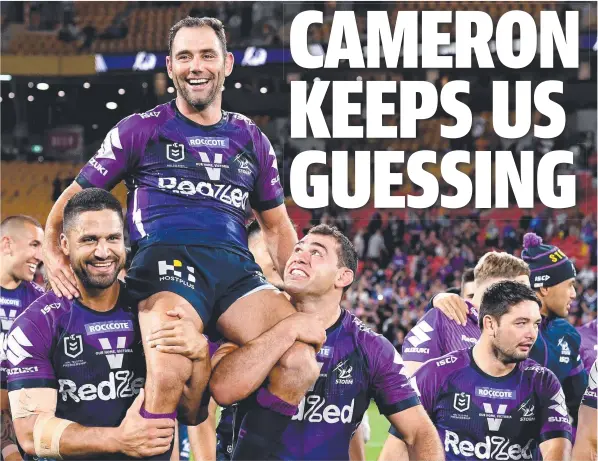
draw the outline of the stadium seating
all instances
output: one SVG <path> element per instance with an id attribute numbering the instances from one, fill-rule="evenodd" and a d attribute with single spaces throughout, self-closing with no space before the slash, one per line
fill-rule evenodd
<path id="1" fill-rule="evenodd" d="M 53 204 L 52 198 L 53 186 L 53 181 L 57 178 L 63 181 L 76 176 L 83 165 L 78 163 L 61 163 L 55 162 L 31 163 L 16 161 L 14 162 L 3 162 L 1 174 L 2 183 L 1 194 L 2 218 L 15 214 L 27 214 L 35 217 L 44 225 L 48 214 Z M 126 204 L 126 189 L 122 183 L 112 191 L 124 207 Z"/>

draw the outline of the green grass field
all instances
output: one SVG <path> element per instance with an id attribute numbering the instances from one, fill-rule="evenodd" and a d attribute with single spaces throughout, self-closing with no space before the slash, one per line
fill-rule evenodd
<path id="1" fill-rule="evenodd" d="M 369 421 L 371 428 L 371 437 L 369 441 L 366 445 L 366 459 L 369 461 L 373 461 L 377 460 L 382 447 L 387 437 L 390 424 L 386 418 L 379 414 L 376 404 L 372 402 L 368 410 Z"/>

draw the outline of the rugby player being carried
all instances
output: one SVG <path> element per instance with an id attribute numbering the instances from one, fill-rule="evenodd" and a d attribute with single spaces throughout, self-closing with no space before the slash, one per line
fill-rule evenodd
<path id="1" fill-rule="evenodd" d="M 125 262 L 122 208 L 117 200 L 109 192 L 94 188 L 80 192 L 70 199 L 64 210 L 64 231 L 61 235 L 61 247 L 75 273 L 81 296 L 75 300 L 60 298 L 50 291 L 37 300 L 14 322 L 7 339 L 8 387 L 12 415 L 19 442 L 30 458 L 52 458 L 123 459 L 153 456 L 168 452 L 173 438 L 174 420 L 166 418 L 145 418 L 141 416 L 144 396 L 145 365 L 135 305 L 130 303 L 126 287 L 116 279 Z M 207 341 L 188 320 L 172 318 L 184 316 L 184 312 L 173 307 L 169 321 L 184 325 L 178 352 L 193 362 L 192 378 L 186 384 L 179 408 L 180 417 L 195 425 L 201 420 L 200 403 L 207 381 L 210 365 Z"/>
<path id="2" fill-rule="evenodd" d="M 292 322 L 282 321 L 254 340 L 239 348 L 233 345 L 227 350 L 223 348 L 214 355 L 215 365 L 210 383 L 211 392 L 217 402 L 226 406 L 245 399 L 244 408 L 255 406 L 255 393 L 270 374 L 272 369 L 297 338 L 302 325 L 307 327 L 317 319 L 326 327 L 326 340 L 317 355 L 321 375 L 302 401 L 297 412 L 283 434 L 281 442 L 267 441 L 276 459 L 304 459 L 335 460 L 348 459 L 350 440 L 360 423 L 373 397 L 379 409 L 402 434 L 414 459 L 423 460 L 439 460 L 444 458 L 436 430 L 420 404 L 406 377 L 401 356 L 385 338 L 372 332 L 354 316 L 340 307 L 340 301 L 344 292 L 353 282 L 357 265 L 357 255 L 350 241 L 335 228 L 320 224 L 311 229 L 305 237 L 296 244 L 284 272 L 285 289 L 295 303 L 299 313 Z M 247 436 L 241 429 L 239 440 Z"/>
<path id="3" fill-rule="evenodd" d="M 14 320 L 34 301 L 44 293 L 43 289 L 33 282 L 34 276 L 41 259 L 43 232 L 41 224 L 32 217 L 23 215 L 16 215 L 5 218 L 0 225 L 2 252 L 2 265 L 0 269 L 0 285 L 1 289 L 0 304 L 0 354 L 1 370 L 0 374 L 2 414 L 1 429 L 2 434 L 0 447 L 3 461 L 16 461 L 21 459 L 12 422 L 8 400 L 5 357 L 4 352 L 6 338 Z"/>
<path id="4" fill-rule="evenodd" d="M 199 331 L 208 333 L 214 340 L 217 333 L 242 346 L 296 312 L 286 297 L 268 283 L 246 247 L 245 211 L 249 202 L 261 225 L 269 251 L 279 273 L 283 271 L 297 238 L 284 205 L 284 195 L 278 172 L 276 155 L 269 141 L 254 123 L 240 114 L 221 111 L 224 79 L 232 73 L 234 57 L 227 50 L 224 26 L 215 18 L 188 18 L 177 22 L 170 30 L 167 69 L 177 91 L 176 99 L 141 114 L 134 114 L 124 119 L 108 133 L 101 148 L 56 202 L 49 216 L 44 247 L 49 279 L 55 291 L 66 297 L 77 297 L 80 290 L 65 257 L 58 249 L 58 236 L 62 223 L 64 205 L 70 196 L 89 186 L 111 189 L 123 179 L 128 189 L 128 224 L 135 254 L 126 279 L 127 285 L 139 307 L 139 319 L 143 336 L 147 367 L 146 397 L 143 413 L 148 417 L 175 418 L 175 410 L 192 371 L 192 363 L 187 357 L 165 354 L 147 345 L 146 338 L 167 317 L 166 312 L 178 305 Z M 236 451 L 236 459 L 266 459 L 269 447 L 253 441 L 279 439 L 306 392 L 319 375 L 314 346 L 297 341 L 275 366 L 267 383 L 245 421 L 244 431 L 255 436 L 245 438 Z M 317 346 L 324 340 L 324 328 L 313 325 L 310 340 Z"/>

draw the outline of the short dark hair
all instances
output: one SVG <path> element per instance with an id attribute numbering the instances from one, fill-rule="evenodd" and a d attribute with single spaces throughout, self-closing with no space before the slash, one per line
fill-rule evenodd
<path id="1" fill-rule="evenodd" d="M 463 286 L 467 283 L 473 282 L 475 280 L 474 277 L 474 269 L 472 268 L 467 268 L 469 269 L 465 269 L 462 275 L 461 284 Z"/>
<path id="2" fill-rule="evenodd" d="M 190 28 L 209 27 L 214 30 L 215 33 L 221 44 L 224 55 L 227 53 L 227 44 L 225 31 L 223 23 L 218 18 L 206 17 L 199 18 L 189 16 L 180 20 L 171 27 L 169 31 L 168 46 L 168 52 L 169 56 L 172 56 L 172 46 L 176 35 L 181 28 Z"/>
<path id="3" fill-rule="evenodd" d="M 484 292 L 479 311 L 479 326 L 483 331 L 483 323 L 484 317 L 488 315 L 494 318 L 500 323 L 500 318 L 507 313 L 514 306 L 524 301 L 532 301 L 538 304 L 540 309 L 542 305 L 535 292 L 528 286 L 522 283 L 511 281 L 502 281 L 492 285 Z"/>
<path id="4" fill-rule="evenodd" d="M 0 232 L 3 237 L 9 230 L 15 226 L 22 226 L 26 223 L 31 224 L 43 230 L 43 227 L 39 221 L 31 216 L 25 215 L 19 214 L 21 215 L 12 215 L 5 218 L 0 224 Z"/>
<path id="5" fill-rule="evenodd" d="M 317 235 L 332 236 L 338 244 L 337 254 L 339 262 L 339 267 L 346 267 L 353 271 L 356 277 L 357 272 L 358 258 L 357 253 L 352 243 L 338 228 L 324 224 L 320 224 L 313 227 L 308 231 L 307 235 Z M 347 291 L 350 285 L 345 287 L 343 291 Z"/>
<path id="6" fill-rule="evenodd" d="M 67 232 L 73 222 L 81 213 L 89 211 L 94 211 L 111 210 L 117 213 L 122 223 L 124 223 L 122 207 L 119 201 L 110 193 L 102 189 L 96 188 L 88 188 L 74 195 L 67 203 L 64 209 L 63 220 L 63 232 Z"/>

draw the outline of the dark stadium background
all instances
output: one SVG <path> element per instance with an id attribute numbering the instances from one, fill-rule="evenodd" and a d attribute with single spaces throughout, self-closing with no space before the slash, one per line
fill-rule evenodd
<path id="1" fill-rule="evenodd" d="M 227 27 L 229 50 L 235 54 L 236 67 L 225 83 L 223 108 L 249 115 L 269 137 L 277 153 L 289 211 L 300 231 L 319 222 L 337 225 L 352 238 L 361 256 L 358 278 L 342 304 L 389 339 L 400 350 L 405 333 L 416 323 L 431 295 L 460 285 L 460 274 L 488 250 L 495 249 L 519 255 L 523 233 L 533 231 L 562 249 L 575 262 L 578 272 L 578 297 L 571 310 L 569 319 L 575 326 L 596 318 L 596 159 L 596 2 L 507 2 L 399 2 L 362 4 L 355 2 L 130 2 L 2 2 L 1 118 L 2 218 L 15 213 L 31 214 L 44 223 L 53 202 L 100 145 L 109 129 L 125 116 L 135 112 L 143 112 L 174 97 L 174 89 L 165 72 L 168 28 L 186 15 L 219 17 Z M 374 210 L 372 206 L 350 212 L 333 206 L 308 212 L 296 207 L 290 198 L 288 175 L 293 158 L 299 152 L 313 148 L 323 150 L 405 150 L 407 155 L 422 148 L 443 152 L 450 150 L 573 150 L 575 158 L 574 172 L 577 176 L 577 207 L 564 210 L 549 210 L 539 204 L 532 210 L 510 209 L 449 211 L 438 207 L 427 210 Z M 288 45 L 290 23 L 295 15 L 305 9 L 322 9 L 326 24 L 310 28 L 310 43 L 325 52 L 334 10 L 354 10 L 359 18 L 359 30 L 365 40 L 367 9 L 387 10 L 393 19 L 399 10 L 484 10 L 495 20 L 511 9 L 525 10 L 538 19 L 542 10 L 580 11 L 580 68 L 568 69 L 540 69 L 539 59 L 521 72 L 509 69 L 433 70 L 384 69 L 361 71 L 347 69 L 304 70 L 293 64 Z M 440 138 L 440 122 L 449 116 L 439 111 L 434 119 L 418 123 L 418 139 L 376 141 L 289 139 L 290 81 L 334 80 L 428 80 L 439 88 L 452 79 L 471 81 L 471 94 L 466 101 L 475 113 L 472 131 L 465 139 L 451 141 Z M 549 78 L 564 81 L 564 94 L 558 99 L 568 113 L 565 133 L 550 142 L 537 139 L 530 134 L 519 140 L 499 139 L 491 129 L 491 81 L 496 80 L 531 80 L 534 85 Z M 389 425 L 372 408 L 372 439 L 368 445 L 368 459 L 375 458 Z M 397 194 L 417 193 L 417 188 L 408 182 L 396 190 Z M 309 173 L 330 173 L 330 166 L 317 165 Z M 122 184 L 114 191 L 123 204 L 126 192 Z M 399 117 L 385 116 L 385 124 L 398 124 Z M 454 26 L 445 24 L 441 31 L 454 33 Z M 330 115 L 331 97 L 324 102 L 325 111 Z M 534 122 L 543 123 L 540 114 L 534 114 Z M 441 183 L 442 192 L 450 192 L 450 186 Z M 439 176 L 439 167 L 428 170 Z"/>

